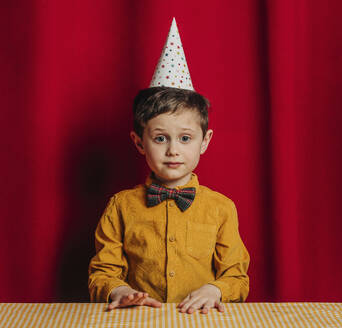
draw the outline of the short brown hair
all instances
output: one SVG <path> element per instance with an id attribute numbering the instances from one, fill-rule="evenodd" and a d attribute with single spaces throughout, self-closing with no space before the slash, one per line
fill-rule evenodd
<path id="1" fill-rule="evenodd" d="M 210 106 L 209 102 L 205 97 L 194 91 L 168 87 L 151 87 L 153 88 L 142 89 L 137 95 L 134 100 L 133 106 L 134 122 L 134 130 L 138 136 L 142 138 L 145 127 L 148 121 L 157 116 L 164 113 L 174 113 L 181 109 L 189 109 L 194 110 L 200 115 L 200 123 L 204 138 L 208 128 L 208 110 Z"/>

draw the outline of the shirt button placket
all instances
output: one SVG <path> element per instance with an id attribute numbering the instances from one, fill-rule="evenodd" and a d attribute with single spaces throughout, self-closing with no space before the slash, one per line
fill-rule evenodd
<path id="1" fill-rule="evenodd" d="M 168 258 L 167 263 L 167 273 L 168 277 L 167 282 L 167 293 L 168 297 L 173 298 L 175 291 L 175 281 L 174 279 L 176 275 L 175 266 L 177 261 L 175 256 L 176 247 L 176 243 L 175 228 L 176 230 L 175 222 L 176 224 L 174 214 L 176 209 L 176 204 L 174 200 L 169 199 L 167 202 L 167 217 L 168 215 L 167 224 L 167 254 Z"/>

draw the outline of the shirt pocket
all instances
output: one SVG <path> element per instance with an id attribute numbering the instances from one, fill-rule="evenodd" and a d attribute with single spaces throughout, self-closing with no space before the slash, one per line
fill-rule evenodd
<path id="1" fill-rule="evenodd" d="M 189 255 L 197 259 L 205 258 L 212 256 L 215 248 L 216 242 L 216 238 L 217 232 L 216 225 L 193 222 L 187 221 L 186 246 L 186 250 Z"/>

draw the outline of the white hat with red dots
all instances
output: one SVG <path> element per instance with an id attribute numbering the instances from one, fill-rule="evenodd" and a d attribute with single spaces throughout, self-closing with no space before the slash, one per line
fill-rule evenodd
<path id="1" fill-rule="evenodd" d="M 149 87 L 157 87 L 162 86 L 178 88 L 192 90 L 194 90 L 191 79 L 180 37 L 176 23 L 175 17 L 173 19 L 168 36 L 157 65 L 151 82 Z"/>

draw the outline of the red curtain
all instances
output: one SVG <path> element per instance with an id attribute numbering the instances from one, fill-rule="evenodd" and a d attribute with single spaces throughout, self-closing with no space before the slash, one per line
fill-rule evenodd
<path id="1" fill-rule="evenodd" d="M 249 301 L 342 301 L 342 267 L 341 254 L 342 114 L 341 78 L 342 74 L 342 26 L 340 16 L 342 5 L 340 1 L 281 0 L 145 1 L 38 0 L 24 1 L 1 1 L 1 75 L 1 157 L 0 302 L 37 301 L 87 301 L 87 265 L 93 253 L 93 232 L 106 203 L 113 193 L 144 181 L 147 170 L 143 159 L 138 155 L 129 138 L 132 118 L 130 106 L 137 91 L 148 86 L 174 15 L 177 21 L 195 89 L 208 97 L 212 104 L 210 124 L 214 131 L 212 143 L 197 169 L 201 183 L 225 194 L 234 200 L 238 209 L 241 235 L 251 255 L 250 275 L 251 285 Z"/>

